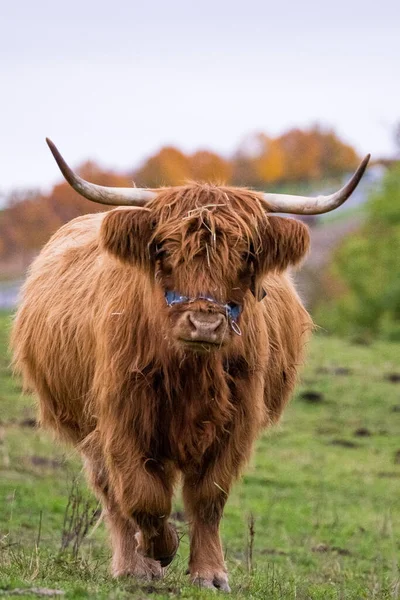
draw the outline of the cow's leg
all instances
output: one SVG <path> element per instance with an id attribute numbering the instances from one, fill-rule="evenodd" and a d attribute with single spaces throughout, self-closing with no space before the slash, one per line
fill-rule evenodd
<path id="1" fill-rule="evenodd" d="M 115 499 L 104 462 L 101 457 L 101 453 L 97 452 L 96 458 L 88 457 L 87 452 L 84 458 L 84 463 L 90 484 L 103 506 L 103 512 L 110 534 L 113 554 L 112 563 L 112 572 L 114 576 L 129 575 L 148 578 L 161 575 L 161 569 L 159 563 L 147 560 L 137 552 L 139 530 L 137 524 L 131 519 L 125 518 L 120 511 Z"/>
<path id="2" fill-rule="evenodd" d="M 134 481 L 131 497 L 123 502 L 125 506 L 125 513 L 130 515 L 137 525 L 139 530 L 137 538 L 139 543 L 138 552 L 159 562 L 163 568 L 170 563 L 175 555 L 179 544 L 178 536 L 175 529 L 168 521 L 171 511 L 172 498 L 174 485 L 176 480 L 177 472 L 173 464 L 167 462 L 161 463 L 151 459 L 143 459 L 138 465 L 136 472 L 131 475 Z M 123 499 L 124 494 L 120 494 Z"/>
<path id="3" fill-rule="evenodd" d="M 140 551 L 140 543 L 139 539 L 140 531 L 137 525 L 133 519 L 127 519 L 118 511 L 109 510 L 106 517 L 108 526 L 110 533 L 113 552 L 112 565 L 112 573 L 114 577 L 125 576 L 133 576 L 142 579 L 150 579 L 162 577 L 162 567 L 159 561 L 153 559 Z"/>
<path id="4" fill-rule="evenodd" d="M 116 498 L 103 461 L 98 458 L 90 458 L 85 454 L 85 464 L 91 485 L 103 504 L 106 519 L 110 533 L 113 552 L 112 571 L 114 576 L 130 575 L 149 579 L 162 576 L 162 568 L 171 562 L 176 552 L 178 545 L 178 538 L 174 528 L 166 521 L 169 514 L 155 516 L 148 513 L 150 505 L 146 503 L 146 483 L 138 478 L 132 491 L 132 496 L 136 496 L 136 506 L 140 497 L 144 506 L 144 510 L 134 512 L 131 517 L 124 515 Z M 171 501 L 169 497 L 169 508 Z"/>
<path id="5" fill-rule="evenodd" d="M 139 543 L 138 552 L 160 562 L 164 567 L 172 561 L 178 546 L 178 537 L 174 528 L 169 524 L 168 519 L 171 512 L 172 496 L 177 473 L 175 466 L 171 463 L 133 455 L 131 460 L 128 464 L 124 455 L 124 463 L 119 463 L 114 453 L 110 475 L 112 485 L 115 492 L 116 501 L 124 517 L 133 519 L 137 526 L 140 533 L 137 537 Z"/>
<path id="6" fill-rule="evenodd" d="M 219 525 L 232 481 L 231 477 L 216 465 L 201 476 L 186 475 L 184 482 L 183 493 L 186 511 L 188 516 L 190 527 L 190 548 L 189 571 L 193 582 L 203 587 L 230 591 L 227 573 L 223 555 L 219 531 Z"/>

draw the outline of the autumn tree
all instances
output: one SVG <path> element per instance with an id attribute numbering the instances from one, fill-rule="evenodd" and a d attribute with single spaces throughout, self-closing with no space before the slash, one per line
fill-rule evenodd
<path id="1" fill-rule="evenodd" d="M 319 162 L 320 145 L 318 137 L 313 131 L 307 131 L 299 129 L 292 129 L 277 138 L 277 142 L 281 148 L 284 158 L 284 179 L 287 181 L 301 181 L 314 180 L 320 178 L 322 174 Z"/>
<path id="2" fill-rule="evenodd" d="M 226 183 L 230 181 L 232 174 L 232 166 L 231 162 L 224 159 L 217 154 L 212 152 L 203 150 L 195 153 L 190 156 L 190 164 L 191 180 L 214 183 Z"/>
<path id="3" fill-rule="evenodd" d="M 277 140 L 284 154 L 284 179 L 288 181 L 308 181 L 317 180 L 325 176 L 338 176 L 357 168 L 359 157 L 352 147 L 342 142 L 333 131 L 325 131 L 317 126 L 308 130 L 292 129 L 280 136 Z"/>
<path id="4" fill-rule="evenodd" d="M 316 127 L 312 132 L 315 137 L 319 142 L 319 171 L 322 176 L 326 175 L 334 177 L 356 169 L 359 163 L 359 157 L 353 147 L 343 142 L 332 130 L 324 131 Z"/>
<path id="5" fill-rule="evenodd" d="M 105 206 L 97 205 L 85 199 L 73 190 L 68 183 L 64 182 L 55 186 L 49 194 L 43 194 L 33 191 L 28 191 L 11 194 L 8 198 L 6 208 L 0 211 L 0 261 L 11 261 L 20 257 L 16 262 L 18 269 L 25 268 L 27 264 L 55 231 L 66 222 L 82 214 L 108 210 Z M 128 177 L 109 172 L 103 172 L 95 163 L 85 163 L 78 171 L 81 176 L 100 185 L 128 187 L 132 185 L 131 181 Z"/>
<path id="6" fill-rule="evenodd" d="M 166 186 L 172 186 L 182 184 L 187 180 L 191 178 L 191 170 L 190 159 L 183 153 L 179 150 L 173 147 L 164 147 L 156 154 L 148 159 L 134 174 L 134 178 L 135 182 L 138 187 L 145 187 L 154 188 Z"/>
<path id="7" fill-rule="evenodd" d="M 269 137 L 264 134 L 260 134 L 261 151 L 258 156 L 254 158 L 254 169 L 257 176 L 261 182 L 267 184 L 280 181 L 284 178 L 285 172 L 285 157 L 282 146 L 278 140 Z"/>

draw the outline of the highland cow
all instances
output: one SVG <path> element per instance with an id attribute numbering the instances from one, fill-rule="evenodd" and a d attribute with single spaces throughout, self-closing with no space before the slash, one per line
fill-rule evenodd
<path id="1" fill-rule="evenodd" d="M 173 490 L 180 477 L 186 514 L 190 525 L 190 578 L 203 587 L 230 591 L 219 534 L 219 525 L 231 485 L 248 459 L 254 441 L 261 429 L 277 422 L 293 390 L 304 344 L 313 325 L 293 286 L 286 269 L 299 263 L 308 251 L 309 236 L 306 224 L 270 213 L 318 214 L 336 208 L 353 192 L 366 167 L 368 156 L 346 187 L 331 196 L 311 198 L 260 193 L 246 189 L 199 184 L 155 190 L 104 188 L 84 181 L 71 171 L 53 144 L 48 143 L 66 179 L 79 193 L 94 201 L 128 207 L 80 217 L 65 225 L 55 234 L 32 265 L 15 321 L 12 340 L 16 370 L 22 373 L 25 385 L 34 390 L 39 398 L 41 424 L 75 446 L 81 454 L 92 487 L 103 504 L 113 549 L 112 574 L 150 578 L 160 576 L 177 551 L 178 537 L 169 520 Z"/>

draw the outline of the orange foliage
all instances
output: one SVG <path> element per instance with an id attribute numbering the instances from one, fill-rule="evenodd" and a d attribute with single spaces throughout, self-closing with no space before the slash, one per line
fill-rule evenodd
<path id="1" fill-rule="evenodd" d="M 285 174 L 285 155 L 282 146 L 277 139 L 272 139 L 263 134 L 259 136 L 262 150 L 259 156 L 254 159 L 255 171 L 258 177 L 261 182 L 269 183 L 282 180 Z"/>
<path id="2" fill-rule="evenodd" d="M 298 129 L 292 129 L 276 139 L 284 154 L 284 176 L 286 181 L 295 181 L 304 180 L 308 181 L 320 179 L 324 176 L 336 176 L 355 169 L 358 164 L 358 157 L 354 149 L 340 140 L 333 131 L 324 131 L 317 127 L 305 131 Z"/>
<path id="3" fill-rule="evenodd" d="M 96 205 L 77 194 L 65 181 L 64 182 L 55 186 L 49 195 L 27 191 L 24 195 L 19 193 L 18 197 L 11 196 L 8 201 L 8 207 L 0 213 L 0 261 L 8 260 L 16 255 L 27 256 L 27 263 L 58 228 L 71 219 L 86 213 L 92 213 L 98 211 L 104 211 L 107 207 Z M 132 186 L 130 178 L 112 173 L 105 173 L 92 163 L 85 163 L 79 171 L 81 176 L 100 185 L 117 186 Z"/>
<path id="4" fill-rule="evenodd" d="M 220 184 L 228 182 L 232 176 L 232 164 L 215 153 L 208 151 L 199 151 L 190 156 L 190 163 L 191 179 L 200 182 L 211 182 Z"/>
<path id="5" fill-rule="evenodd" d="M 135 172 L 135 183 L 140 187 L 147 187 L 154 188 L 158 187 L 178 185 L 182 184 L 191 177 L 190 161 L 188 157 L 180 151 L 172 147 L 164 147 L 155 155 L 149 158 L 140 169 Z"/>
<path id="6" fill-rule="evenodd" d="M 318 159 L 320 147 L 318 137 L 313 131 L 303 131 L 299 129 L 292 129 L 277 139 L 284 155 L 285 171 L 285 178 L 287 181 L 308 180 L 317 179 L 321 177 L 320 167 Z"/>

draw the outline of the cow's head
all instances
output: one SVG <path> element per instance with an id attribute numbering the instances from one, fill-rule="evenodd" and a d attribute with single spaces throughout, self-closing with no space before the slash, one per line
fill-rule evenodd
<path id="1" fill-rule="evenodd" d="M 297 220 L 271 215 L 271 211 L 304 214 L 318 214 L 336 208 L 352 193 L 365 170 L 369 156 L 365 159 L 349 183 L 340 191 L 330 196 L 313 198 L 257 193 L 245 189 L 195 184 L 177 188 L 153 190 L 106 188 L 85 182 L 71 171 L 53 144 L 48 143 L 66 179 L 79 193 L 92 200 L 107 204 L 137 206 L 131 209 L 119 208 L 109 212 L 104 218 L 101 231 L 101 240 L 104 248 L 119 260 L 138 267 L 154 280 L 156 292 L 160 298 L 160 310 L 165 311 L 173 340 L 188 349 L 202 352 L 228 345 L 240 332 L 241 313 L 263 298 L 262 280 L 270 272 L 279 272 L 299 262 L 307 252 L 309 239 L 307 227 Z"/>
<path id="2" fill-rule="evenodd" d="M 179 189 L 173 188 L 163 191 L 143 209 L 117 209 L 107 214 L 103 220 L 101 235 L 103 247 L 120 260 L 141 267 L 154 281 L 163 302 L 163 309 L 168 313 L 174 339 L 190 348 L 202 351 L 228 344 L 230 340 L 240 333 L 241 312 L 250 304 L 263 298 L 262 279 L 270 271 L 281 271 L 299 262 L 308 249 L 309 239 L 307 227 L 297 220 L 268 215 L 257 194 L 245 190 L 193 184 Z"/>

